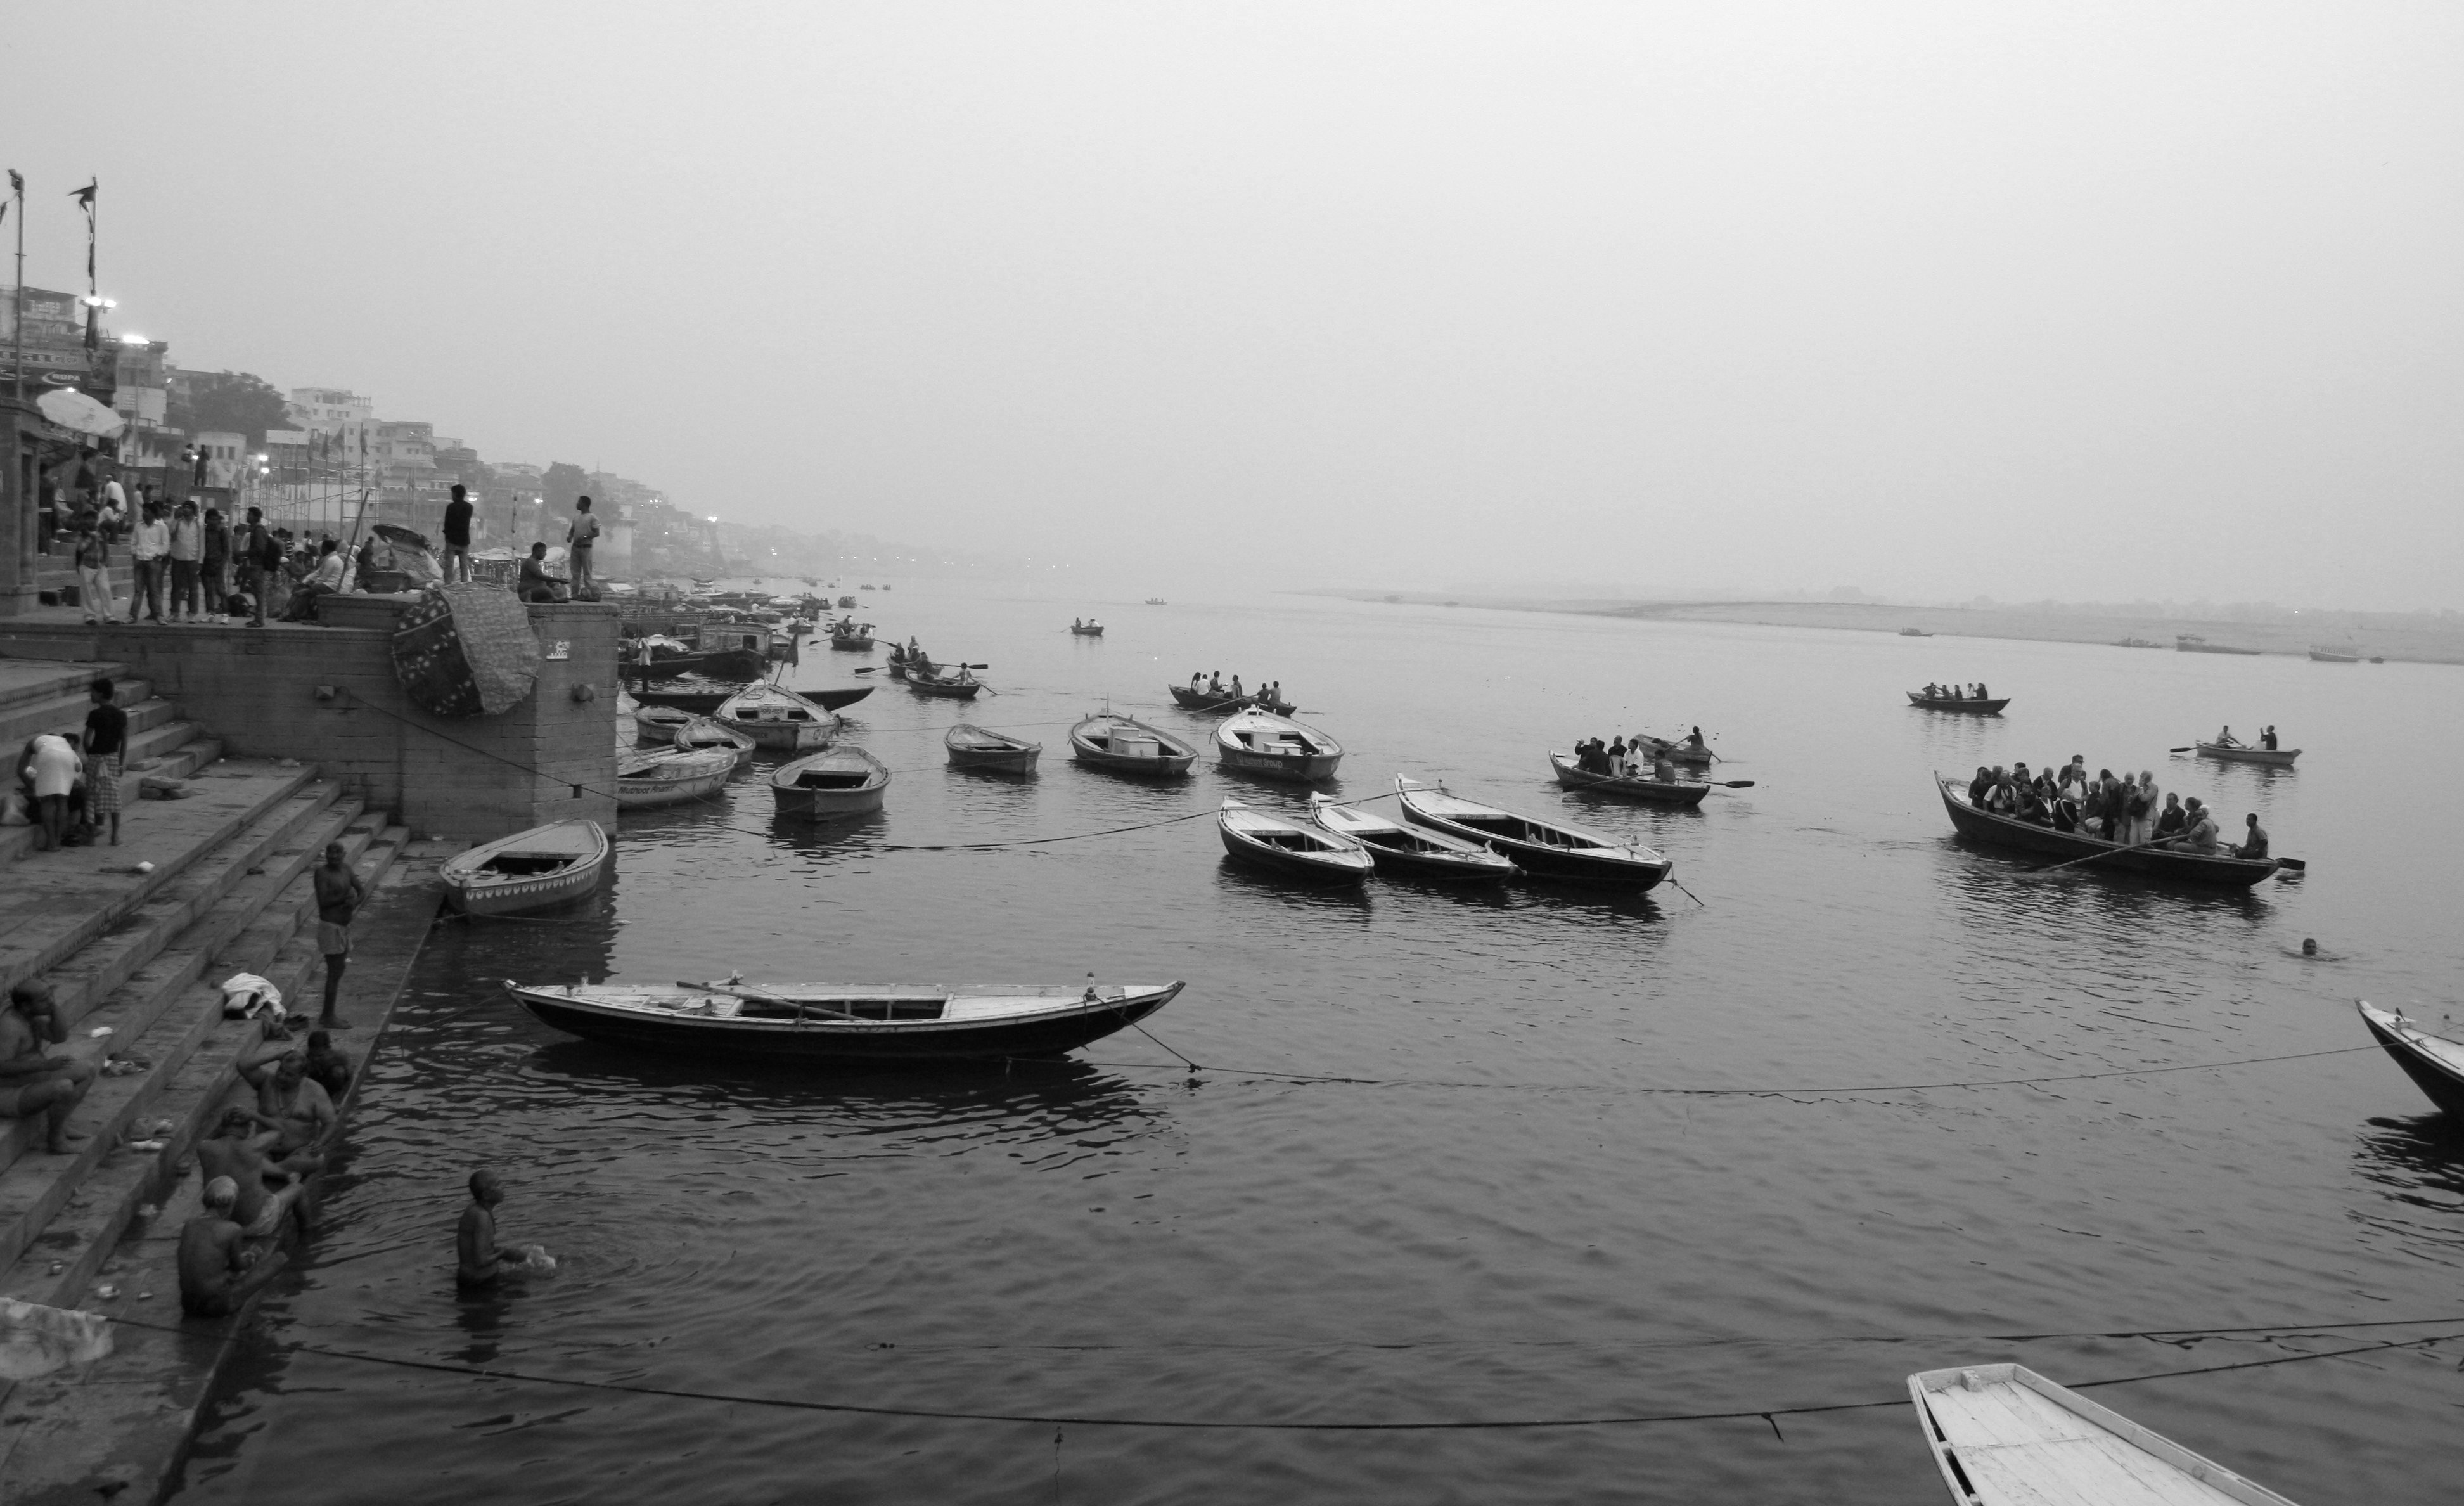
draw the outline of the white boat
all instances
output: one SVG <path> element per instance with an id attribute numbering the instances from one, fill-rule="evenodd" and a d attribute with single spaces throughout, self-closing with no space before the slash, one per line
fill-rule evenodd
<path id="1" fill-rule="evenodd" d="M 1362 845 L 1371 854 L 1378 871 L 1415 877 L 1448 880 L 1510 878 L 1520 872 L 1510 860 L 1473 843 L 1430 830 L 1413 828 L 1359 807 L 1339 803 L 1321 793 L 1310 794 L 1310 817 L 1317 825 Z"/>
<path id="2" fill-rule="evenodd" d="M 2288 1499 L 2016 1363 L 1996 1363 L 1927 1371 L 1908 1377 L 1909 1392 L 1946 1484 L 1956 1506 L 2294 1506 Z"/>
<path id="3" fill-rule="evenodd" d="M 828 747 L 837 733 L 838 721 L 836 715 L 779 685 L 765 682 L 749 685 L 721 702 L 713 720 L 753 740 L 759 747 L 799 753 Z"/>
<path id="4" fill-rule="evenodd" d="M 738 767 L 750 761 L 757 745 L 752 738 L 729 727 L 709 717 L 694 716 L 675 729 L 670 741 L 676 749 L 687 750 L 724 747 L 733 753 Z"/>
<path id="5" fill-rule="evenodd" d="M 1220 767 L 1262 777 L 1300 782 L 1313 782 L 1333 777 L 1344 754 L 1341 745 L 1326 734 L 1282 716 L 1253 707 L 1234 714 L 1215 729 Z"/>
<path id="6" fill-rule="evenodd" d="M 660 705 L 638 706 L 633 714 L 638 742 L 652 744 L 672 744 L 678 730 L 694 720 L 692 714 L 676 708 Z"/>
<path id="7" fill-rule="evenodd" d="M 595 821 L 577 820 L 540 826 L 467 851 L 448 859 L 438 871 L 448 905 L 457 912 L 478 916 L 513 914 L 553 906 L 585 897 L 598 886 L 611 852 L 605 832 Z"/>
<path id="8" fill-rule="evenodd" d="M 714 796 L 723 787 L 737 766 L 737 755 L 734 748 L 719 746 L 689 749 L 671 749 L 623 756 L 618 761 L 618 804 L 620 810 L 641 809 L 681 804 Z"/>
<path id="9" fill-rule="evenodd" d="M 817 820 L 840 819 L 881 809 L 891 771 L 866 749 L 848 744 L 799 759 L 777 768 L 770 780 L 779 815 Z"/>
<path id="10" fill-rule="evenodd" d="M 1235 859 L 1315 882 L 1357 883 L 1370 875 L 1375 861 L 1362 843 L 1331 829 L 1312 828 L 1229 798 L 1222 802 L 1218 814 L 1220 836 L 1227 853 Z"/>

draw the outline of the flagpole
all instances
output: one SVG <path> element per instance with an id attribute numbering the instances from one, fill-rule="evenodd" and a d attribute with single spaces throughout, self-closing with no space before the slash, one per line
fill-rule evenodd
<path id="1" fill-rule="evenodd" d="M 12 378 L 12 398 L 21 407 L 24 399 L 23 365 L 24 266 L 25 258 L 25 205 L 23 178 L 12 168 L 10 172 L 16 213 L 15 285 L 12 292 L 13 307 L 12 326 L 14 344 Z"/>

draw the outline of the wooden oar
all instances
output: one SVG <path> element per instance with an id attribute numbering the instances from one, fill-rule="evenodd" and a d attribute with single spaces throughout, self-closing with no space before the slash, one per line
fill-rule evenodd
<path id="1" fill-rule="evenodd" d="M 678 980 L 676 986 L 795 1008 L 801 1012 L 807 1009 L 826 1015 L 852 1021 L 861 1018 L 851 1013 L 810 1002 L 796 1000 L 760 990 L 715 983 Z"/>
<path id="2" fill-rule="evenodd" d="M 2092 861 L 2120 853 L 2145 850 L 2160 846 L 2172 837 L 2153 839 L 2149 842 L 2123 847 L 2117 847 L 2054 865 L 2025 872 L 2017 876 L 2032 878 Z"/>

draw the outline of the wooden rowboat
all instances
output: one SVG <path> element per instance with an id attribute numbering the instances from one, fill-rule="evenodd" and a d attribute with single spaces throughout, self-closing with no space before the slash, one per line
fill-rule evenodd
<path id="1" fill-rule="evenodd" d="M 588 1039 L 658 1052 L 727 1056 L 769 1063 L 850 1068 L 1056 1056 L 1134 1024 L 1168 1004 L 1185 986 L 1180 982 L 1159 985 L 924 986 L 792 983 L 754 986 L 732 981 L 702 986 L 523 985 L 506 979 L 504 986 L 520 1006 L 550 1027 Z"/>
<path id="2" fill-rule="evenodd" d="M 1072 756 L 1075 761 L 1112 772 L 1146 777 L 1176 777 L 1187 774 L 1198 756 L 1196 748 L 1159 729 L 1127 717 L 1107 712 L 1092 715 L 1073 726 L 1069 735 Z"/>
<path id="3" fill-rule="evenodd" d="M 1910 703 L 1924 709 L 1977 715 L 1998 715 L 2010 702 L 2011 698 L 1989 698 L 1927 697 L 1919 691 L 1906 692 Z"/>
<path id="4" fill-rule="evenodd" d="M 2081 868 L 2116 868 L 2152 876 L 2246 888 L 2266 878 L 2280 866 L 2274 858 L 2241 859 L 2221 848 L 2211 853 L 2113 842 L 2077 831 L 2067 832 L 2000 813 L 1982 810 L 1970 803 L 1967 784 L 1935 776 L 1939 790 L 1954 829 L 1962 837 L 1988 845 L 2074 859 L 2111 853 L 2101 862 Z"/>
<path id="5" fill-rule="evenodd" d="M 2268 766 L 2291 767 L 2302 749 L 2272 749 L 2202 742 L 2197 742 L 2197 756 L 2230 762 L 2245 763 Z"/>
<path id="6" fill-rule="evenodd" d="M 956 665 L 943 672 L 934 672 L 909 666 L 905 677 L 909 689 L 924 696 L 946 698 L 974 699 L 983 687 L 964 665 Z"/>
<path id="7" fill-rule="evenodd" d="M 2311 660 L 2320 662 L 2358 664 L 2364 660 L 2359 652 L 2317 647 L 2308 649 L 2308 655 Z"/>
<path id="8" fill-rule="evenodd" d="M 2201 635 L 2191 634 L 2177 634 L 2176 649 L 2181 652 L 2247 656 L 2256 656 L 2262 653 L 2260 650 L 2211 644 Z"/>
<path id="9" fill-rule="evenodd" d="M 2464 1120 L 2464 1042 L 2427 1033 L 2399 1012 L 2381 1009 L 2357 999 L 2357 1008 L 2370 1033 L 2405 1072 L 2441 1110 Z"/>
<path id="10" fill-rule="evenodd" d="M 457 912 L 477 916 L 516 914 L 550 907 L 586 897 L 598 886 L 609 859 L 610 847 L 605 831 L 595 821 L 576 820 L 540 826 L 467 851 L 447 860 L 439 870 L 448 905 Z"/>
<path id="11" fill-rule="evenodd" d="M 1708 782 L 1681 780 L 1668 782 L 1619 775 L 1603 775 L 1581 769 L 1570 756 L 1551 750 L 1548 757 L 1559 784 L 1566 787 L 1688 808 L 1699 807 L 1713 786 Z"/>
<path id="12" fill-rule="evenodd" d="M 868 751 L 850 743 L 794 761 L 775 770 L 770 780 L 778 815 L 813 820 L 836 820 L 881 810 L 891 771 Z"/>
<path id="13" fill-rule="evenodd" d="M 2016 1363 L 1994 1363 L 1926 1371 L 1908 1377 L 1911 1399 L 1951 1499 L 1959 1506 L 2041 1506 L 2057 1502 L 2123 1506 L 2291 1506 L 2292 1501 Z"/>
<path id="14" fill-rule="evenodd" d="M 1071 630 L 1072 635 L 1087 636 L 1102 636 L 1105 631 L 1104 626 L 1099 623 L 1090 622 L 1084 624 L 1074 624 Z"/>
<path id="15" fill-rule="evenodd" d="M 964 722 L 954 725 L 944 737 L 949 766 L 1017 774 L 1033 773 L 1042 745 Z"/>
<path id="16" fill-rule="evenodd" d="M 829 646 L 833 651 L 869 652 L 874 643 L 870 624 L 858 625 L 847 620 L 832 626 L 829 631 Z"/>
<path id="17" fill-rule="evenodd" d="M 1341 745 L 1326 734 L 1288 719 L 1254 707 L 1235 714 L 1217 728 L 1214 737 L 1221 768 L 1268 779 L 1309 783 L 1333 778 L 1344 754 Z"/>
<path id="18" fill-rule="evenodd" d="M 693 717 L 675 730 L 671 742 L 679 749 L 725 748 L 733 754 L 738 767 L 750 761 L 757 745 L 752 739 L 709 717 Z"/>
<path id="19" fill-rule="evenodd" d="M 698 685 L 659 690 L 634 690 L 629 693 L 638 704 L 667 706 L 704 716 L 713 716 L 724 702 L 742 688 L 738 683 L 722 686 Z M 796 694 L 825 710 L 837 711 L 870 695 L 873 686 L 860 685 L 854 687 L 801 691 Z"/>
<path id="20" fill-rule="evenodd" d="M 1708 767 L 1717 758 L 1707 746 L 1689 738 L 1683 740 L 1663 740 L 1639 734 L 1630 745 L 1639 746 L 1645 754 L 1655 760 L 1663 758 L 1676 765 Z"/>
<path id="21" fill-rule="evenodd" d="M 644 743 L 672 743 L 677 731 L 696 718 L 692 713 L 668 706 L 637 706 L 634 715 L 637 741 Z"/>
<path id="22" fill-rule="evenodd" d="M 832 713 L 776 684 L 759 683 L 737 692 L 719 706 L 713 718 L 730 729 L 752 739 L 759 747 L 781 751 L 801 752 L 828 746 L 838 731 L 838 718 Z"/>
<path id="23" fill-rule="evenodd" d="M 669 749 L 619 758 L 617 802 L 621 811 L 683 804 L 717 794 L 737 767 L 737 755 L 732 747 L 707 747 L 692 749 Z"/>
<path id="24" fill-rule="evenodd" d="M 1227 714 L 1245 709 L 1253 703 L 1249 696 L 1236 696 L 1226 693 L 1220 694 L 1179 685 L 1168 685 L 1166 689 L 1179 707 L 1202 714 Z"/>
<path id="25" fill-rule="evenodd" d="M 1500 853 L 1531 875 L 1641 891 L 1648 890 L 1669 875 L 1674 866 L 1658 852 L 1566 823 L 1527 816 L 1452 795 L 1442 785 L 1434 787 L 1397 775 L 1396 783 L 1405 816 L 1412 822 Z"/>
<path id="26" fill-rule="evenodd" d="M 1320 792 L 1310 796 L 1310 816 L 1317 825 L 1361 844 L 1369 852 L 1379 875 L 1451 881 L 1492 880 L 1514 877 L 1521 871 L 1508 859 L 1479 845 L 1431 830 L 1417 829 L 1358 807 L 1342 804 Z"/>
<path id="27" fill-rule="evenodd" d="M 1371 853 L 1360 842 L 1331 830 L 1316 829 L 1252 808 L 1238 800 L 1224 799 L 1218 812 L 1219 831 L 1225 852 L 1236 860 L 1318 883 L 1356 883 L 1364 879 L 1375 867 Z"/>

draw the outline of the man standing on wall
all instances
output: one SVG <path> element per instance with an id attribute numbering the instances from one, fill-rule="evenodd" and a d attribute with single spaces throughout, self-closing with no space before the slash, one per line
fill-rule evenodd
<path id="1" fill-rule="evenodd" d="M 251 626 L 261 628 L 266 625 L 267 601 L 273 573 L 280 565 L 280 548 L 263 525 L 261 508 L 252 507 L 247 511 L 246 527 L 240 537 L 237 553 L 241 588 L 251 597 L 253 611 Z"/>
<path id="2" fill-rule="evenodd" d="M 231 531 L 220 509 L 208 508 L 204 515 L 202 545 L 201 578 L 205 600 L 205 615 L 209 620 L 220 622 L 227 614 L 231 584 L 229 568 L 232 545 Z"/>
<path id="3" fill-rule="evenodd" d="M 133 580 L 130 623 L 149 618 L 159 625 L 164 620 L 163 600 L 167 584 L 165 577 L 170 540 L 168 527 L 163 520 L 160 503 L 147 506 L 132 536 Z"/>
<path id="4" fill-rule="evenodd" d="M 593 566 L 593 544 L 600 532 L 600 524 L 591 514 L 592 498 L 583 495 L 576 503 L 576 515 L 569 528 L 568 543 L 568 573 L 573 600 L 596 600 L 596 589 Z"/>
<path id="5" fill-rule="evenodd" d="M 445 546 L 444 578 L 448 583 L 469 583 L 472 579 L 471 551 L 471 523 L 473 509 L 463 484 L 455 482 L 451 489 L 451 499 L 444 513 L 443 533 Z"/>

